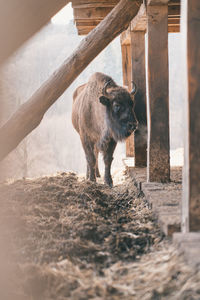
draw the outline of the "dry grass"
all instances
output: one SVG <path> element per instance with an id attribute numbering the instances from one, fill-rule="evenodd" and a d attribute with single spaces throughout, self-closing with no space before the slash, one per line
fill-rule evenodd
<path id="1" fill-rule="evenodd" d="M 52 299 L 180 299 L 200 299 L 200 274 L 198 270 L 192 269 L 184 263 L 183 259 L 168 242 L 162 241 L 163 237 L 146 203 L 135 187 L 131 179 L 111 189 L 101 184 L 93 183 L 80 179 L 73 173 L 63 173 L 56 176 L 40 178 L 33 180 L 23 180 L 1 186 L 1 219 L 1 259 L 7 273 L 3 272 L 0 282 L 5 287 L 1 289 L 2 295 L 0 299 L 33 299 L 37 300 Z"/>

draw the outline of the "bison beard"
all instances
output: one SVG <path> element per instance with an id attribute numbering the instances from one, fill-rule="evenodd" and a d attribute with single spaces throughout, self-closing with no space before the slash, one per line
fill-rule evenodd
<path id="1" fill-rule="evenodd" d="M 124 88 L 119 86 L 113 81 L 111 77 L 101 73 L 96 73 L 92 75 L 87 83 L 81 86 L 76 89 L 73 96 L 72 117 L 72 122 L 74 127 L 79 134 L 86 157 L 87 163 L 87 178 L 93 181 L 96 181 L 96 177 L 100 176 L 98 166 L 98 156 L 99 152 L 102 152 L 105 165 L 105 169 L 104 182 L 110 186 L 113 184 L 110 172 L 113 155 L 117 142 L 126 139 L 137 127 L 137 120 L 134 111 L 134 101 L 133 96 L 136 92 L 136 88 L 131 94 Z"/>

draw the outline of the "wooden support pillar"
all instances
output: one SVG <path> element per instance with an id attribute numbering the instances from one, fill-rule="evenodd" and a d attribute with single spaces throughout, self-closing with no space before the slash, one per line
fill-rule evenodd
<path id="1" fill-rule="evenodd" d="M 122 63 L 123 81 L 123 85 L 128 87 L 128 90 L 131 91 L 131 48 L 130 44 L 123 44 L 122 46 L 121 44 L 122 56 Z M 134 157 L 135 155 L 134 140 L 134 136 L 133 134 L 128 138 L 126 140 L 126 157 Z"/>
<path id="2" fill-rule="evenodd" d="M 148 163 L 147 170 L 147 180 L 153 182 L 168 182 L 170 179 L 170 170 L 169 147 L 169 114 L 168 91 L 168 5 L 150 5 L 147 7 L 148 21 L 148 93 L 147 106 L 148 128 L 148 148 L 147 159 Z"/>
<path id="3" fill-rule="evenodd" d="M 122 56 L 122 63 L 123 81 L 123 85 L 128 87 L 129 91 L 131 90 L 131 48 L 130 44 L 123 44 L 122 46 L 121 44 Z"/>
<path id="4" fill-rule="evenodd" d="M 136 103 L 135 106 L 135 111 L 137 118 L 139 122 L 138 130 L 134 133 L 135 157 L 135 167 L 145 167 L 147 163 L 147 132 L 146 109 L 146 82 L 145 59 L 145 31 L 132 31 L 131 34 L 131 47 L 132 69 L 132 79 L 136 84 L 138 89 L 135 98 Z"/>
<path id="5" fill-rule="evenodd" d="M 185 132 L 184 153 L 183 191 L 182 204 L 182 230 L 184 233 L 194 231 L 200 231 L 200 63 L 200 0 L 182 0 L 182 13 L 181 20 L 183 27 L 184 40 L 186 49 L 184 58 L 187 62 L 186 71 L 187 72 L 186 83 L 187 88 L 185 100 L 184 115 Z"/>

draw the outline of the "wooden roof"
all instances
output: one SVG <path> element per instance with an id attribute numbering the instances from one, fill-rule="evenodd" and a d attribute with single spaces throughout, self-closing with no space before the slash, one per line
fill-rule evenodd
<path id="1" fill-rule="evenodd" d="M 72 3 L 73 10 L 74 14 L 74 19 L 78 32 L 79 35 L 85 35 L 87 34 L 100 23 L 119 1 L 120 0 L 74 0 Z"/>
<path id="2" fill-rule="evenodd" d="M 74 19 L 79 35 L 86 35 L 100 23 L 105 17 L 114 7 L 120 0 L 72 0 L 72 4 L 74 15 Z M 168 4 L 169 8 L 168 19 L 168 32 L 180 32 L 180 0 L 170 0 Z M 142 30 L 145 30 L 146 22 L 146 10 L 144 5 L 142 5 L 140 10 L 138 14 L 133 21 L 135 20 L 134 26 L 139 26 L 143 28 Z M 136 30 L 141 30 L 140 28 Z"/>

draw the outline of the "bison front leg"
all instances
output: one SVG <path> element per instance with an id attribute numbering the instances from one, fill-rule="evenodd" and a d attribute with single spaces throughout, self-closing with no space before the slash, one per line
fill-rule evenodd
<path id="1" fill-rule="evenodd" d="M 101 177 L 99 170 L 98 163 L 98 157 L 99 151 L 96 145 L 94 146 L 94 150 L 96 161 L 95 171 L 96 173 L 96 177 Z"/>
<path id="2" fill-rule="evenodd" d="M 111 175 L 111 166 L 113 158 L 113 154 L 116 146 L 116 142 L 112 139 L 108 142 L 108 146 L 103 152 L 103 156 L 105 165 L 105 169 L 104 182 L 111 187 L 113 186 L 113 183 Z"/>
<path id="3" fill-rule="evenodd" d="M 86 177 L 86 179 L 89 179 L 89 174 L 90 174 L 89 170 L 89 166 L 87 162 L 87 164 Z"/>
<path id="4" fill-rule="evenodd" d="M 95 169 L 96 165 L 96 158 L 94 152 L 94 144 L 86 137 L 85 137 L 81 139 L 82 143 L 86 158 L 87 164 L 87 169 L 86 178 L 92 181 L 96 181 L 96 173 Z"/>
<path id="5" fill-rule="evenodd" d="M 94 149 L 95 157 L 96 161 L 95 170 L 96 177 L 101 177 L 99 170 L 98 163 L 98 156 L 99 152 L 95 147 Z M 88 164 L 87 162 L 87 167 L 86 178 L 89 179 L 90 169 Z"/>

